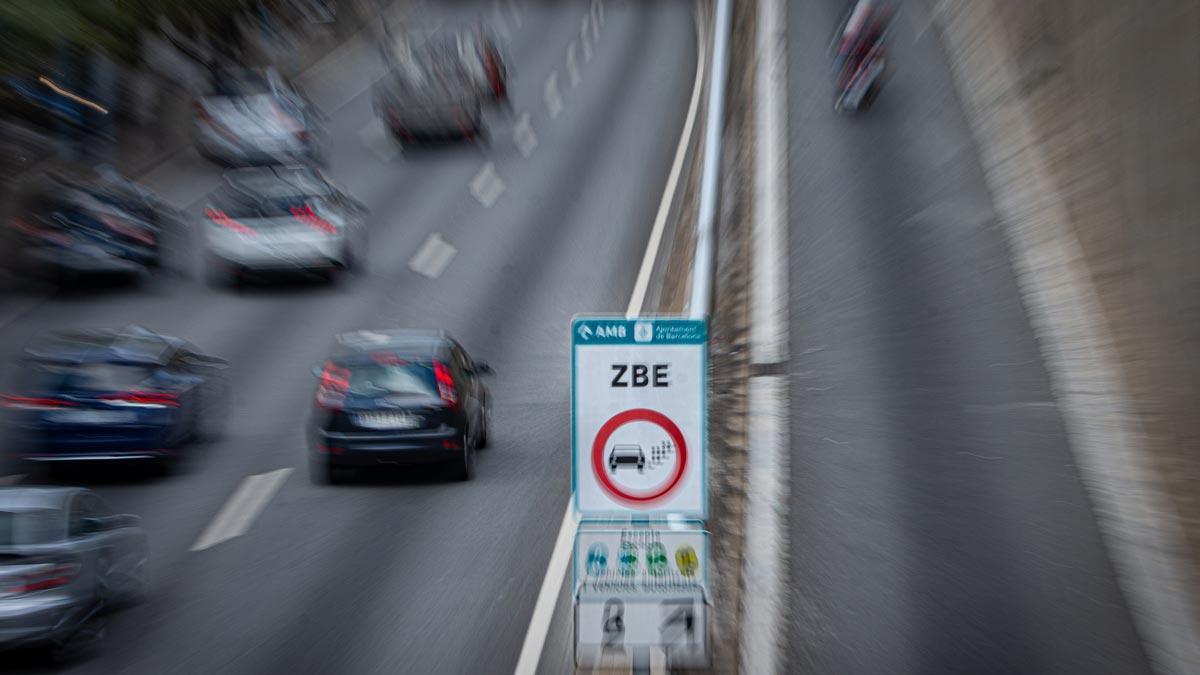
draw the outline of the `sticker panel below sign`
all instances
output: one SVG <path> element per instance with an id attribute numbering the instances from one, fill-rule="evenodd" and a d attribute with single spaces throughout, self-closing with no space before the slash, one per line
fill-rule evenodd
<path id="1" fill-rule="evenodd" d="M 575 545 L 574 586 L 578 593 L 621 595 L 658 595 L 697 592 L 706 592 L 708 577 L 708 533 L 701 529 L 663 529 L 655 528 L 591 529 L 583 527 L 577 532 Z"/>
<path id="2" fill-rule="evenodd" d="M 667 667 L 702 667 L 708 664 L 708 639 L 706 603 L 699 593 L 666 597 L 641 598 L 593 596 L 578 598 L 575 614 L 575 657 L 577 667 L 587 668 L 618 663 L 631 663 L 638 651 L 647 654 L 654 649 L 664 654 Z"/>

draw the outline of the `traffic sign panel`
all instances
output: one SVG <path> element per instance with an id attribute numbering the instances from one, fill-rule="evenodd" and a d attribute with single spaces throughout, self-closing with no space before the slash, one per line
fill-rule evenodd
<path id="1" fill-rule="evenodd" d="M 649 596 L 637 598 L 597 595 L 580 597 L 575 607 L 575 657 L 577 666 L 584 668 L 606 665 L 613 665 L 613 661 L 629 663 L 636 652 L 663 651 L 667 667 L 698 667 L 707 665 L 707 647 L 708 641 L 705 600 L 700 592 L 673 596 Z"/>
<path id="2" fill-rule="evenodd" d="M 682 529 L 648 528 L 600 528 L 583 526 L 576 534 L 574 575 L 576 592 L 582 594 L 590 593 L 633 595 L 664 594 L 707 590 L 708 533 L 697 527 Z"/>
<path id="3" fill-rule="evenodd" d="M 671 514 L 704 519 L 707 510 L 705 417 L 707 325 L 703 320 L 664 318 L 628 320 L 622 317 L 577 317 L 572 324 L 572 355 L 573 483 L 577 510 L 584 518 L 646 516 Z"/>

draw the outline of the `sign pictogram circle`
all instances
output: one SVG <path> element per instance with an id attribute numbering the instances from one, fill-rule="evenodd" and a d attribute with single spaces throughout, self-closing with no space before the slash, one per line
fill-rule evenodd
<path id="1" fill-rule="evenodd" d="M 650 409 L 638 408 L 623 411 L 615 415 L 602 425 L 596 435 L 592 450 L 592 462 L 594 475 L 603 489 L 616 499 L 632 505 L 648 506 L 670 494 L 683 477 L 687 461 L 687 448 L 681 431 L 673 421 L 661 413 Z M 648 490 L 640 491 L 631 490 L 617 485 L 604 470 L 604 452 L 610 438 L 615 431 L 626 424 L 640 421 L 657 425 L 665 431 L 675 446 L 678 459 L 674 470 L 669 478 L 661 484 Z"/>

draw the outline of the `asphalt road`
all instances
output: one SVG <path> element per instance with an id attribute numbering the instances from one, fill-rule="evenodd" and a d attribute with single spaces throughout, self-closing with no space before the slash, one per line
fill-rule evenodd
<path id="1" fill-rule="evenodd" d="M 391 157 L 385 139 L 375 133 L 369 99 L 353 85 L 371 68 L 364 49 L 347 49 L 322 67 L 309 92 L 330 116 L 330 175 L 371 208 L 371 244 L 366 274 L 334 284 L 283 284 L 235 292 L 206 286 L 194 240 L 182 238 L 175 261 L 180 271 L 134 287 L 91 288 L 48 297 L 8 299 L 31 306 L 0 328 L 0 354 L 13 355 L 34 335 L 48 329 L 135 324 L 182 336 L 229 360 L 234 403 L 223 439 L 197 447 L 177 474 L 161 480 L 79 472 L 69 480 L 92 485 L 119 510 L 143 515 L 152 546 L 147 601 L 114 617 L 104 652 L 67 670 L 80 673 L 455 673 L 512 672 L 570 489 L 568 323 L 575 312 L 624 311 L 685 114 L 695 66 L 695 27 L 689 2 L 604 2 L 604 21 L 580 33 L 589 3 L 427 3 L 422 21 L 502 16 L 514 73 L 513 109 L 490 112 L 491 147 L 442 146 Z M 479 454 L 476 479 L 459 485 L 434 472 L 398 475 L 342 486 L 314 487 L 306 476 L 302 428 L 315 386 L 309 369 L 322 360 L 336 332 L 371 327 L 443 327 L 496 369 L 491 447 Z M 281 486 L 243 535 L 200 552 L 190 548 L 246 477 L 289 468 Z M 189 153 L 164 164 L 146 182 L 196 215 L 198 199 L 220 179 L 217 170 Z M 434 233 L 454 248 L 454 256 L 435 278 L 419 275 L 408 263 Z"/>
<path id="2" fill-rule="evenodd" d="M 834 114 L 826 47 L 845 2 L 825 0 L 790 4 L 788 17 L 791 337 L 791 477 L 786 665 L 790 672 L 839 673 L 1145 673 L 1149 668 L 1102 542 L 1021 300 L 980 167 L 935 31 L 910 2 L 899 15 L 891 45 L 895 73 L 873 109 L 857 118 Z"/>

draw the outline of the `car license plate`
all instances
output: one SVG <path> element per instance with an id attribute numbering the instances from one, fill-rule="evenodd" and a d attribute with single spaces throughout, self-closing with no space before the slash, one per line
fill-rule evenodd
<path id="1" fill-rule="evenodd" d="M 420 423 L 420 418 L 407 412 L 387 411 L 380 412 L 368 412 L 356 414 L 355 419 L 358 426 L 374 429 L 412 429 L 418 427 Z"/>
<path id="2" fill-rule="evenodd" d="M 76 424 L 118 424 L 132 422 L 135 418 L 135 414 L 127 411 L 85 410 L 67 410 L 49 414 L 49 420 L 53 422 Z"/>

